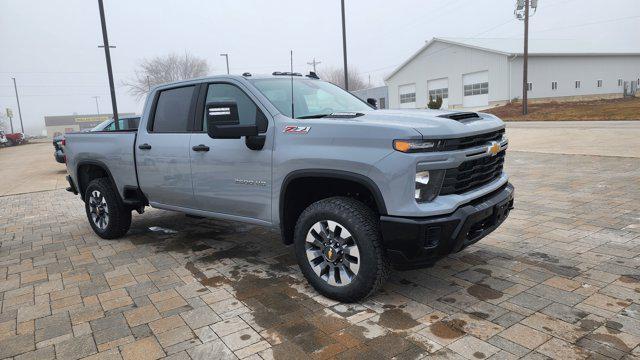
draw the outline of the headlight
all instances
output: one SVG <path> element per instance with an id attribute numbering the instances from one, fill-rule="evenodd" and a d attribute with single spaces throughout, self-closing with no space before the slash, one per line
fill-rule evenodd
<path id="1" fill-rule="evenodd" d="M 419 139 L 417 140 L 394 140 L 393 145 L 394 149 L 401 152 L 407 153 L 424 152 L 435 151 L 437 148 L 438 140 L 423 140 Z"/>
<path id="2" fill-rule="evenodd" d="M 432 201 L 439 193 L 444 176 L 444 170 L 424 170 L 416 172 L 415 181 L 415 200 L 419 203 Z"/>

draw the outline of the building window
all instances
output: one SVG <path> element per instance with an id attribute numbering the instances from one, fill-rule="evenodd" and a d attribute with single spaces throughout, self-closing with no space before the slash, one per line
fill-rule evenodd
<path id="1" fill-rule="evenodd" d="M 528 83 L 527 84 L 527 91 L 532 91 L 532 83 L 530 82 Z"/>
<path id="2" fill-rule="evenodd" d="M 489 84 L 488 82 L 485 82 L 481 83 L 477 83 L 464 85 L 464 96 L 468 96 L 484 94 L 488 94 L 488 90 Z"/>
<path id="3" fill-rule="evenodd" d="M 385 109 L 386 107 L 386 103 L 385 98 L 379 98 L 378 104 L 379 104 L 378 108 L 381 109 Z"/>
<path id="4" fill-rule="evenodd" d="M 575 87 L 576 89 L 580 89 L 581 85 L 581 83 L 578 79 L 578 81 L 575 81 Z"/>
<path id="5" fill-rule="evenodd" d="M 618 79 L 618 84 L 619 88 L 621 86 L 623 86 L 623 80 L 622 79 Z"/>
<path id="6" fill-rule="evenodd" d="M 603 81 L 601 80 L 597 80 L 597 87 L 600 88 L 602 87 L 603 83 Z"/>
<path id="7" fill-rule="evenodd" d="M 551 85 L 552 89 L 553 90 L 557 90 L 558 87 L 558 83 L 554 81 L 554 83 L 553 81 Z"/>
<path id="8" fill-rule="evenodd" d="M 408 103 L 414 103 L 416 100 L 416 96 L 415 92 L 411 92 L 413 93 L 400 94 L 400 102 L 401 104 Z"/>
<path id="9" fill-rule="evenodd" d="M 429 95 L 429 99 L 434 99 L 434 100 L 438 97 L 440 97 L 442 99 L 447 99 L 448 97 L 448 88 L 442 88 L 438 89 L 435 89 L 429 90 L 428 95 Z"/>

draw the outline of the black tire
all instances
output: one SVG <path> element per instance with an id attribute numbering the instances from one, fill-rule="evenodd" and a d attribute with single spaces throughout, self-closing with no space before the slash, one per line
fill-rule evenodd
<path id="1" fill-rule="evenodd" d="M 294 235 L 294 243 L 297 260 L 303 274 L 311 285 L 320 293 L 329 298 L 344 302 L 355 302 L 367 297 L 378 290 L 386 279 L 389 273 L 389 264 L 384 254 L 377 216 L 373 211 L 362 203 L 354 199 L 343 197 L 332 197 L 315 202 L 305 209 L 297 220 Z M 359 269 L 347 285 L 336 286 L 330 284 L 315 272 L 307 257 L 307 235 L 315 224 L 325 221 L 332 221 L 337 223 L 349 232 L 359 251 Z"/>
<path id="2" fill-rule="evenodd" d="M 107 239 L 113 239 L 121 237 L 125 235 L 129 229 L 131 224 L 131 209 L 129 209 L 123 204 L 109 179 L 105 178 L 99 178 L 91 181 L 87 187 L 84 195 L 86 212 L 89 223 L 96 234 L 102 238 Z M 106 221 L 97 221 L 93 219 L 96 212 L 92 212 L 92 204 L 97 203 L 92 199 L 92 195 L 98 195 L 105 200 L 107 211 L 107 216 Z M 101 213 L 103 217 L 105 213 L 103 209 Z"/>

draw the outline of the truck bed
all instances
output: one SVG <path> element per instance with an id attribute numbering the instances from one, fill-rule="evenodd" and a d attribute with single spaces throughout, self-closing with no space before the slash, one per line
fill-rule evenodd
<path id="1" fill-rule="evenodd" d="M 110 171 L 110 177 L 114 182 L 120 195 L 124 195 L 124 188 L 137 188 L 138 184 L 135 166 L 135 155 L 134 148 L 136 140 L 137 132 L 127 130 L 123 131 L 87 132 L 70 133 L 66 134 L 64 150 L 67 158 L 67 170 L 75 184 L 79 184 L 77 170 L 80 165 L 89 164 L 101 165 Z"/>

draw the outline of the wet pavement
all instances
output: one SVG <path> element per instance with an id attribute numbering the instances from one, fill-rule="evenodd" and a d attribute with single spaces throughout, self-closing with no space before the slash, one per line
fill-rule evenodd
<path id="1" fill-rule="evenodd" d="M 90 230 L 81 201 L 63 190 L 0 197 L 0 358 L 77 359 L 81 358 L 138 359 L 169 357 L 176 359 L 222 359 L 381 358 L 418 359 L 427 356 L 448 359 L 533 359 L 640 358 L 640 159 L 634 158 L 542 154 L 510 151 L 506 167 L 516 188 L 516 208 L 502 227 L 479 243 L 441 261 L 431 268 L 405 272 L 393 271 L 383 290 L 359 304 L 341 304 L 318 295 L 303 279 L 294 260 L 293 248 L 282 245 L 278 234 L 259 227 L 190 217 L 154 209 L 135 216 L 128 236 L 118 240 L 101 240 Z"/>

